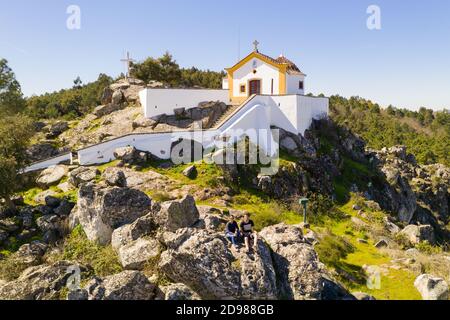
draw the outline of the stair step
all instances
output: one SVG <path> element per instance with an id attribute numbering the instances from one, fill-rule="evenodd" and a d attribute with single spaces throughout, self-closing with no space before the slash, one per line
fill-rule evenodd
<path id="1" fill-rule="evenodd" d="M 216 120 L 213 126 L 213 128 L 215 128 L 219 125 L 223 123 L 223 121 L 235 111 L 239 106 L 240 105 L 230 105 L 227 110 Z"/>

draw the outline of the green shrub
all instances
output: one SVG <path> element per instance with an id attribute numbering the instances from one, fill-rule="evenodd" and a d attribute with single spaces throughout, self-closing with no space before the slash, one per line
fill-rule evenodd
<path id="1" fill-rule="evenodd" d="M 353 253 L 355 249 L 352 244 L 347 241 L 342 237 L 338 236 L 334 234 L 328 230 L 326 234 L 321 238 L 320 243 L 315 246 L 317 252 L 321 262 L 330 267 L 336 268 L 340 265 L 341 261 L 346 258 L 348 254 Z"/>
<path id="2" fill-rule="evenodd" d="M 394 237 L 394 241 L 398 244 L 401 249 L 408 249 L 412 247 L 410 242 L 408 238 L 405 234 L 399 233 L 397 233 Z"/>
<path id="3" fill-rule="evenodd" d="M 111 246 L 102 246 L 94 242 L 88 240 L 81 226 L 77 226 L 65 240 L 63 248 L 63 252 L 59 255 L 52 258 L 55 260 L 65 260 L 77 262 L 83 265 L 92 267 L 95 275 L 102 277 L 123 271 L 117 255 Z"/>
<path id="4" fill-rule="evenodd" d="M 174 197 L 171 196 L 170 193 L 163 191 L 150 191 L 146 193 L 151 197 L 153 201 L 160 202 L 164 202 L 174 200 Z"/>
<path id="5" fill-rule="evenodd" d="M 315 193 L 307 193 L 307 198 L 309 199 L 308 208 L 307 206 L 308 221 L 313 224 L 318 226 L 323 225 L 330 219 L 335 221 L 339 221 L 345 218 L 345 214 L 340 210 L 336 207 L 331 198 L 327 196 L 321 194 Z M 303 216 L 303 207 L 299 204 L 297 199 L 294 200 L 291 205 L 292 210 L 296 212 L 301 216 Z"/>
<path id="6" fill-rule="evenodd" d="M 8 281 L 11 281 L 17 279 L 21 274 L 28 266 L 23 263 L 21 259 L 17 258 L 15 255 L 11 254 L 6 256 L 3 260 L 0 260 L 0 279 Z"/>
<path id="7" fill-rule="evenodd" d="M 419 243 L 414 247 L 417 249 L 421 252 L 425 254 L 430 255 L 442 253 L 443 250 L 440 247 L 431 245 L 428 241 L 424 241 Z"/>

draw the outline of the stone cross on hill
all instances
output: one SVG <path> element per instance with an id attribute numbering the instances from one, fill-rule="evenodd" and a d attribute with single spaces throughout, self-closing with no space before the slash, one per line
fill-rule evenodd
<path id="1" fill-rule="evenodd" d="M 126 64 L 127 69 L 126 78 L 128 78 L 130 77 L 131 69 L 131 63 L 135 61 L 136 60 L 131 59 L 130 55 L 131 54 L 127 51 L 125 59 L 121 59 L 121 62 L 127 63 Z"/>

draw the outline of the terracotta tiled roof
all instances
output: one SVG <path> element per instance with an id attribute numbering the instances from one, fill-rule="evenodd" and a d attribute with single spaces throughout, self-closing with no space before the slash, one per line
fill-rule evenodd
<path id="1" fill-rule="evenodd" d="M 279 63 L 287 64 L 288 66 L 287 72 L 290 74 L 303 74 L 299 68 L 291 61 L 282 55 L 276 59 L 274 60 Z"/>
<path id="2" fill-rule="evenodd" d="M 305 75 L 293 62 L 282 55 L 276 59 L 273 58 L 258 51 L 254 51 L 245 58 L 243 59 L 234 66 L 230 68 L 224 69 L 227 70 L 232 69 L 236 67 L 241 63 L 247 59 L 253 54 L 256 54 L 261 56 L 272 63 L 276 65 L 282 65 L 286 66 L 287 64 L 287 73 L 293 75 Z"/>
<path id="3" fill-rule="evenodd" d="M 276 59 L 273 58 L 260 52 L 257 53 L 277 64 L 286 64 L 288 65 L 287 72 L 292 75 L 304 75 L 304 74 L 296 65 L 296 64 L 282 55 L 281 55 Z"/>

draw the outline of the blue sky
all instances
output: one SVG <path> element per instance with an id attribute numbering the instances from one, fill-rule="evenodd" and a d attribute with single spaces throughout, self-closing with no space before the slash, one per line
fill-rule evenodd
<path id="1" fill-rule="evenodd" d="M 124 65 L 119 62 L 127 49 L 139 61 L 149 56 L 159 56 L 167 50 L 173 54 L 179 64 L 185 67 L 196 66 L 204 69 L 221 70 L 234 64 L 238 58 L 238 45 L 240 37 L 241 58 L 251 51 L 253 40 L 259 39 L 261 52 L 277 57 L 281 52 L 295 62 L 308 76 L 306 86 L 308 92 L 348 96 L 355 95 L 371 99 L 385 106 L 390 104 L 413 109 L 424 106 L 436 109 L 450 108 L 450 0 L 413 1 L 391 0 L 319 0 L 315 1 L 285 0 L 272 1 L 238 0 L 218 1 L 208 0 L 129 0 L 125 1 L 87 0 L 19 0 L 11 1 L 1 0 L 0 23 L 0 56 L 8 59 L 26 95 L 38 94 L 71 86 L 73 80 L 79 75 L 84 82 L 95 80 L 100 72 L 115 76 L 124 71 Z M 381 8 L 382 29 L 371 31 L 366 27 L 367 7 L 374 4 Z M 74 4 L 81 8 L 81 29 L 72 31 L 66 28 L 67 7 Z"/>

